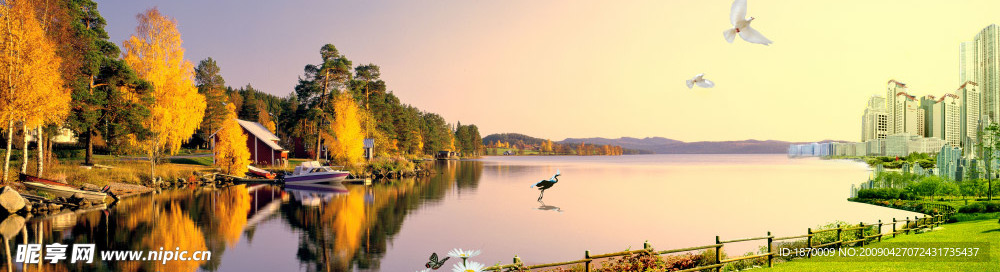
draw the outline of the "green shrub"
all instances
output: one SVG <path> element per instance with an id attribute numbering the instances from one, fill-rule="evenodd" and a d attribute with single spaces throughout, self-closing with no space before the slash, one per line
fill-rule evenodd
<path id="1" fill-rule="evenodd" d="M 976 202 L 959 208 L 959 213 L 987 213 L 1000 212 L 1000 202 Z"/>
<path id="2" fill-rule="evenodd" d="M 55 156 L 60 159 L 65 159 L 82 158 L 84 153 L 84 150 L 76 149 L 59 149 L 51 151 L 56 155 Z"/>
<path id="3" fill-rule="evenodd" d="M 368 172 L 373 173 L 384 174 L 400 172 L 404 174 L 410 174 L 414 172 L 415 166 L 413 161 L 402 156 L 395 156 L 391 157 L 379 157 L 372 160 L 368 167 Z"/>
<path id="4" fill-rule="evenodd" d="M 966 221 L 989 220 L 997 219 L 1000 213 L 997 212 L 993 213 L 958 213 L 954 214 L 950 217 L 949 222 L 962 222 Z"/>
<path id="5" fill-rule="evenodd" d="M 912 193 L 900 188 L 872 188 L 870 189 L 862 189 L 857 192 L 857 197 L 861 199 L 878 199 L 889 200 L 893 199 L 908 200 L 913 200 L 917 197 Z"/>
<path id="6" fill-rule="evenodd" d="M 877 226 L 867 226 L 863 229 L 843 230 L 839 233 L 842 241 L 851 240 L 855 240 L 860 236 L 870 236 L 877 233 Z M 813 245 L 825 244 L 837 241 L 837 231 L 827 231 L 820 233 L 814 234 L 812 241 Z M 820 226 L 813 230 L 814 233 L 823 230 L 835 229 L 839 227 L 846 228 L 857 227 L 858 223 L 853 224 L 842 221 L 836 221 Z M 858 232 L 863 231 L 863 234 Z"/>

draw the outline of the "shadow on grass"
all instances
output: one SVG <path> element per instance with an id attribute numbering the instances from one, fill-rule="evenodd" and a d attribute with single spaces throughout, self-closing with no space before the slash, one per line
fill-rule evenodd
<path id="1" fill-rule="evenodd" d="M 211 166 L 211 160 L 206 160 L 203 158 L 171 158 L 173 159 L 169 159 L 170 163 L 179 164 L 187 164 L 196 165 Z"/>

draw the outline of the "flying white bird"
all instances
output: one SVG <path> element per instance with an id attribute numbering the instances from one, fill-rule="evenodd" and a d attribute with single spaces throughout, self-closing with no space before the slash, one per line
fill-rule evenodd
<path id="1" fill-rule="evenodd" d="M 687 86 L 690 90 L 695 85 L 696 85 L 703 88 L 710 88 L 714 87 L 714 82 L 711 81 L 703 78 L 704 74 L 703 73 L 697 75 L 693 78 L 686 81 Z"/>
<path id="2" fill-rule="evenodd" d="M 746 41 L 752 43 L 756 43 L 766 45 L 773 43 L 773 42 L 751 27 L 750 28 L 750 23 L 754 20 L 753 16 L 746 20 L 747 4 L 747 0 L 734 0 L 731 10 L 731 22 L 734 27 L 725 31 L 724 30 L 724 38 L 730 43 L 734 41 L 736 33 L 737 34 Z"/>

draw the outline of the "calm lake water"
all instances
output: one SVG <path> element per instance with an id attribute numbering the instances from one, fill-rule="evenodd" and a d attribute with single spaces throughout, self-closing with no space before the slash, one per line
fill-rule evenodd
<path id="1" fill-rule="evenodd" d="M 193 271 L 413 271 L 422 269 L 432 251 L 444 256 L 451 248 L 478 249 L 483 253 L 472 260 L 491 265 L 501 261 L 508 264 L 516 254 L 529 264 L 581 259 L 585 249 L 595 254 L 638 248 L 647 240 L 658 249 L 708 245 L 719 235 L 723 240 L 763 236 L 768 230 L 777 236 L 805 235 L 806 228 L 838 220 L 854 223 L 902 218 L 919 214 L 846 201 L 851 185 L 865 180 L 870 175 L 865 165 L 856 162 L 809 159 L 789 159 L 782 155 L 638 155 L 609 157 L 489 157 L 481 160 L 437 162 L 437 174 L 430 178 L 404 179 L 388 184 L 341 186 L 321 192 L 266 185 L 241 185 L 219 189 L 188 188 L 128 199 L 108 209 L 29 219 L 23 232 L 3 235 L 12 251 L 1 265 L 22 271 L 22 263 L 10 264 L 19 243 L 96 244 L 98 255 L 94 264 L 71 264 L 67 261 L 41 266 L 44 271 Z M 101 262 L 99 254 L 106 250 L 156 250 L 160 249 L 211 250 L 210 261 L 130 262 Z M 538 203 L 538 190 L 528 186 L 552 176 L 558 169 L 563 175 Z M 748 242 L 725 246 L 730 255 L 752 250 L 763 243 Z M 451 271 L 452 259 L 440 271 Z M 33 263 L 26 270 L 37 270 Z"/>

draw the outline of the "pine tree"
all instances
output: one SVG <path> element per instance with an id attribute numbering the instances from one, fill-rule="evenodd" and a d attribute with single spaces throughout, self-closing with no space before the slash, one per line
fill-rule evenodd
<path id="1" fill-rule="evenodd" d="M 228 98 L 226 94 L 225 80 L 221 75 L 220 68 L 214 59 L 210 57 L 199 62 L 199 64 L 195 69 L 195 80 L 199 93 L 205 96 L 206 106 L 204 116 L 201 125 L 200 134 L 202 138 L 207 140 L 208 136 L 220 129 L 221 125 L 228 116 L 227 107 L 227 103 Z"/>

